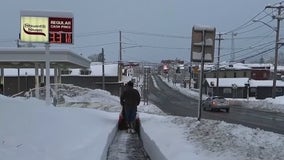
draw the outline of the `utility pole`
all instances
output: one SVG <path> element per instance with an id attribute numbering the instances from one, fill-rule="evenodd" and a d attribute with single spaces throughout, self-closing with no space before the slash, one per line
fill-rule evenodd
<path id="1" fill-rule="evenodd" d="M 280 21 L 284 18 L 282 17 L 281 16 L 281 11 L 284 7 L 281 3 L 277 6 L 266 6 L 265 9 L 269 8 L 273 9 L 277 9 L 278 11 L 277 15 L 272 17 L 273 19 L 277 19 L 277 26 L 275 30 L 276 32 L 275 49 L 275 57 L 274 68 L 273 81 L 272 96 L 273 100 L 276 96 L 276 86 L 277 72 L 278 58 L 279 42 L 279 35 L 280 25 Z"/>
<path id="2" fill-rule="evenodd" d="M 235 60 L 235 49 L 234 40 L 234 36 L 237 36 L 237 33 L 232 32 L 231 46 L 231 62 L 234 62 Z"/>
<path id="3" fill-rule="evenodd" d="M 121 31 L 119 31 L 119 57 L 118 68 L 118 72 L 119 76 L 118 74 L 119 80 L 120 82 L 122 78 L 122 38 Z"/>
<path id="4" fill-rule="evenodd" d="M 217 73 L 216 71 L 217 83 L 216 81 L 217 84 L 216 85 L 217 95 L 219 95 L 219 76 L 220 62 L 220 50 L 221 40 L 224 40 L 222 37 L 223 34 L 219 33 L 217 34 L 218 36 L 219 37 L 215 40 L 218 40 L 218 50 L 217 65 Z"/>
<path id="5" fill-rule="evenodd" d="M 102 56 L 102 89 L 105 90 L 105 71 L 104 67 L 106 67 L 104 65 L 105 61 L 104 54 L 104 50 L 102 47 L 102 54 L 101 52 Z"/>
<path id="6" fill-rule="evenodd" d="M 122 38 L 121 31 L 119 31 L 119 60 L 121 63 L 122 59 Z"/>

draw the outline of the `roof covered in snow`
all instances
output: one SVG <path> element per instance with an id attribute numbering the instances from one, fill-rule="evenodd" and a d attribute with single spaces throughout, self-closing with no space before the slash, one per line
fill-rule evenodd
<path id="1" fill-rule="evenodd" d="M 234 87 L 232 86 L 241 87 L 245 87 L 245 84 L 250 84 L 250 87 L 272 87 L 273 85 L 273 80 L 249 80 L 249 78 L 219 78 L 219 87 Z M 210 86 L 211 88 L 211 83 L 213 83 L 215 87 L 217 83 L 217 78 L 206 78 L 206 80 Z M 284 87 L 284 81 L 277 80 L 276 82 L 276 86 L 280 87 Z"/>
<path id="2" fill-rule="evenodd" d="M 232 85 L 236 85 L 238 87 L 244 87 L 246 83 L 248 83 L 249 78 L 219 78 L 219 86 L 222 87 L 232 87 Z M 212 88 L 211 83 L 211 81 L 214 85 L 215 87 L 217 83 L 217 78 L 206 78 L 206 80 Z"/>
<path id="3" fill-rule="evenodd" d="M 87 76 L 102 76 L 102 63 L 100 62 L 92 62 L 89 69 L 92 72 Z M 118 76 L 118 64 L 105 64 L 104 67 L 105 72 L 105 76 Z M 22 76 L 35 76 L 35 69 L 33 68 L 24 68 L 19 70 L 19 75 Z M 4 75 L 7 76 L 18 76 L 18 69 L 16 68 L 7 68 L 5 69 L 4 70 Z M 80 74 L 80 70 L 82 70 L 78 68 L 76 69 L 70 69 L 71 71 L 70 75 L 75 76 L 79 76 Z M 50 69 L 50 75 L 53 76 L 54 74 L 54 69 Z M 39 72 L 40 74 L 40 69 Z M 86 76 L 85 74 L 84 76 Z"/>
<path id="4" fill-rule="evenodd" d="M 45 66 L 46 56 L 46 49 L 42 47 L 40 48 L 0 48 L 0 63 L 1 67 L 6 68 L 34 68 L 36 63 L 40 65 Z M 66 68 L 86 68 L 90 66 L 90 61 L 87 59 L 67 49 L 57 48 L 51 48 L 49 49 L 49 53 L 50 67 L 52 68 L 56 66 L 60 66 Z"/>

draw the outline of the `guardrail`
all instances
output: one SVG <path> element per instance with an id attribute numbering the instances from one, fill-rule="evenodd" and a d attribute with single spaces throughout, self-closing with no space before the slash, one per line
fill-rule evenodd
<path id="1" fill-rule="evenodd" d="M 92 89 L 77 87 L 79 86 L 75 86 L 72 84 L 57 84 L 53 83 L 55 84 L 51 84 L 50 91 L 50 96 L 52 100 L 52 104 L 55 106 L 59 104 L 61 104 L 65 103 L 64 96 L 73 97 L 80 95 L 82 95 L 91 90 Z M 46 87 L 39 87 L 38 90 L 38 95 L 37 92 L 37 88 L 30 89 L 29 91 L 25 92 L 23 91 L 16 94 L 11 97 L 14 97 L 20 96 L 28 98 L 33 97 L 43 100 L 45 100 L 46 94 Z"/>

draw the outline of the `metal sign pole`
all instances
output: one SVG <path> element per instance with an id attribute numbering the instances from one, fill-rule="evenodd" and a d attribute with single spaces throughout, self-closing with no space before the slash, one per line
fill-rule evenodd
<path id="1" fill-rule="evenodd" d="M 199 95 L 198 114 L 198 120 L 202 119 L 201 118 L 202 98 L 203 93 L 202 91 L 203 87 L 204 71 L 204 63 L 207 62 L 213 62 L 214 60 L 214 55 L 215 35 L 216 29 L 213 27 L 203 25 L 201 26 L 194 26 L 192 29 L 192 33 L 191 52 L 191 63 L 194 62 L 200 62 L 200 68 L 199 87 Z M 195 68 L 194 71 L 195 73 Z"/>
<path id="2" fill-rule="evenodd" d="M 50 45 L 51 44 L 47 43 L 45 45 L 45 53 L 46 59 L 45 57 L 46 78 L 46 88 L 45 86 L 46 90 L 46 104 L 49 105 L 51 104 L 50 91 L 50 49 L 49 51 L 50 47 Z"/>

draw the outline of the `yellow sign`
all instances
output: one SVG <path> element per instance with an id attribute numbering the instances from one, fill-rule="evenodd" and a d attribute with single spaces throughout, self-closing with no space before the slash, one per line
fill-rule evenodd
<path id="1" fill-rule="evenodd" d="M 48 17 L 21 17 L 21 25 L 20 40 L 24 42 L 34 42 L 45 43 L 49 42 L 49 38 Z"/>

